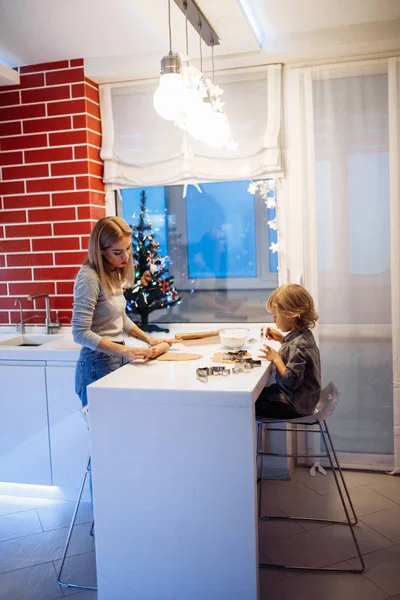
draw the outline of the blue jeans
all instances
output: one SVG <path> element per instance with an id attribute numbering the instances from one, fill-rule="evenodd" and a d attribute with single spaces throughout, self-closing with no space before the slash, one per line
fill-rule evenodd
<path id="1" fill-rule="evenodd" d="M 87 386 L 123 366 L 129 362 L 127 358 L 110 354 L 105 352 L 102 352 L 83 347 L 81 350 L 79 358 L 77 362 L 75 374 L 75 390 L 81 401 L 84 407 L 87 403 Z"/>

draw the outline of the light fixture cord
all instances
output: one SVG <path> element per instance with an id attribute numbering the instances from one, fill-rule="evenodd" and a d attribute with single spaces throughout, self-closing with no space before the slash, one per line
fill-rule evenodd
<path id="1" fill-rule="evenodd" d="M 214 40 L 213 38 L 211 43 L 212 51 L 212 80 L 215 85 L 215 74 L 214 57 Z"/>
<path id="2" fill-rule="evenodd" d="M 188 36 L 188 19 L 187 10 L 188 6 L 186 0 L 183 5 L 185 9 L 185 24 L 186 42 L 186 55 L 189 56 Z"/>
<path id="3" fill-rule="evenodd" d="M 168 17 L 169 35 L 169 40 L 170 52 L 168 53 L 172 54 L 172 39 L 171 20 L 171 11 L 170 0 L 168 0 Z"/>
<path id="4" fill-rule="evenodd" d="M 197 15 L 199 16 L 198 31 L 199 29 L 199 39 L 200 45 L 199 43 L 200 49 L 200 71 L 203 72 L 203 65 L 202 46 L 202 39 L 201 35 L 202 27 L 202 22 L 200 16 L 201 15 Z"/>

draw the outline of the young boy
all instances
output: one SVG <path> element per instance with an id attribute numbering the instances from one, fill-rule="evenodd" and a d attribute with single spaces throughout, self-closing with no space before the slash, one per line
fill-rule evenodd
<path id="1" fill-rule="evenodd" d="M 314 327 L 318 318 L 312 298 L 305 288 L 296 284 L 287 284 L 279 287 L 270 296 L 267 303 L 267 310 L 273 314 L 275 323 L 281 332 L 274 328 L 266 328 L 266 338 L 282 342 L 278 352 L 266 344 L 261 350 L 261 358 L 265 358 L 274 364 L 276 372 L 276 383 L 264 388 L 256 402 L 256 415 L 265 417 L 289 419 L 312 414 L 319 399 L 321 388 L 320 355 L 310 328 Z"/>

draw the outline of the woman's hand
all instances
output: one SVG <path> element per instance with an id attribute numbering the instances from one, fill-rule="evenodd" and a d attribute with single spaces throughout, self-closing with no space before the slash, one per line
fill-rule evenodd
<path id="1" fill-rule="evenodd" d="M 161 343 L 167 343 L 169 347 L 173 344 L 178 343 L 180 343 L 184 341 L 180 338 L 165 338 L 167 339 L 161 338 L 150 337 L 148 339 L 148 344 L 153 347 Z"/>
<path id="2" fill-rule="evenodd" d="M 133 361 L 140 359 L 151 359 L 156 357 L 157 355 L 156 351 L 156 347 L 148 348 L 137 348 L 125 347 L 124 355 L 128 360 Z"/>
<path id="3" fill-rule="evenodd" d="M 260 354 L 259 358 L 263 358 L 268 360 L 273 363 L 275 363 L 280 357 L 279 353 L 267 344 L 264 344 L 263 348 L 260 349 L 261 356 Z"/>
<path id="4" fill-rule="evenodd" d="M 273 340 L 277 341 L 282 342 L 283 336 L 283 334 L 276 329 L 275 328 L 267 327 L 265 334 L 266 338 L 269 340 Z"/>
<path id="5" fill-rule="evenodd" d="M 126 347 L 124 354 L 130 361 L 141 359 L 147 360 L 154 359 L 168 351 L 171 345 L 167 342 L 162 342 L 155 345 L 150 348 L 134 348 Z"/>
<path id="6" fill-rule="evenodd" d="M 170 345 L 168 341 L 161 341 L 163 342 L 157 344 L 153 346 L 150 350 L 153 353 L 151 357 L 152 359 L 156 358 L 162 354 L 166 353 L 169 349 Z"/>

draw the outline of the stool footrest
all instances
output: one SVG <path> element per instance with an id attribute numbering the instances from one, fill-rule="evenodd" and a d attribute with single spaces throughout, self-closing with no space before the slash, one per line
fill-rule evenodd
<path id="1" fill-rule="evenodd" d="M 337 524 L 349 526 L 349 524 L 347 521 L 339 520 L 334 520 L 319 518 L 296 517 L 284 516 L 260 516 L 259 519 L 261 521 L 280 520 L 284 521 L 287 520 L 291 521 L 310 522 L 319 522 L 329 524 Z M 354 526 L 358 524 L 358 519 L 350 522 Z"/>
<path id="2" fill-rule="evenodd" d="M 262 569 L 276 568 L 296 570 L 311 571 L 325 571 L 345 573 L 360 574 L 365 571 L 365 566 L 362 566 L 358 569 L 350 569 L 327 567 L 316 567 L 310 566 L 310 567 L 290 565 L 279 564 L 267 563 L 259 563 L 259 568 Z"/>

